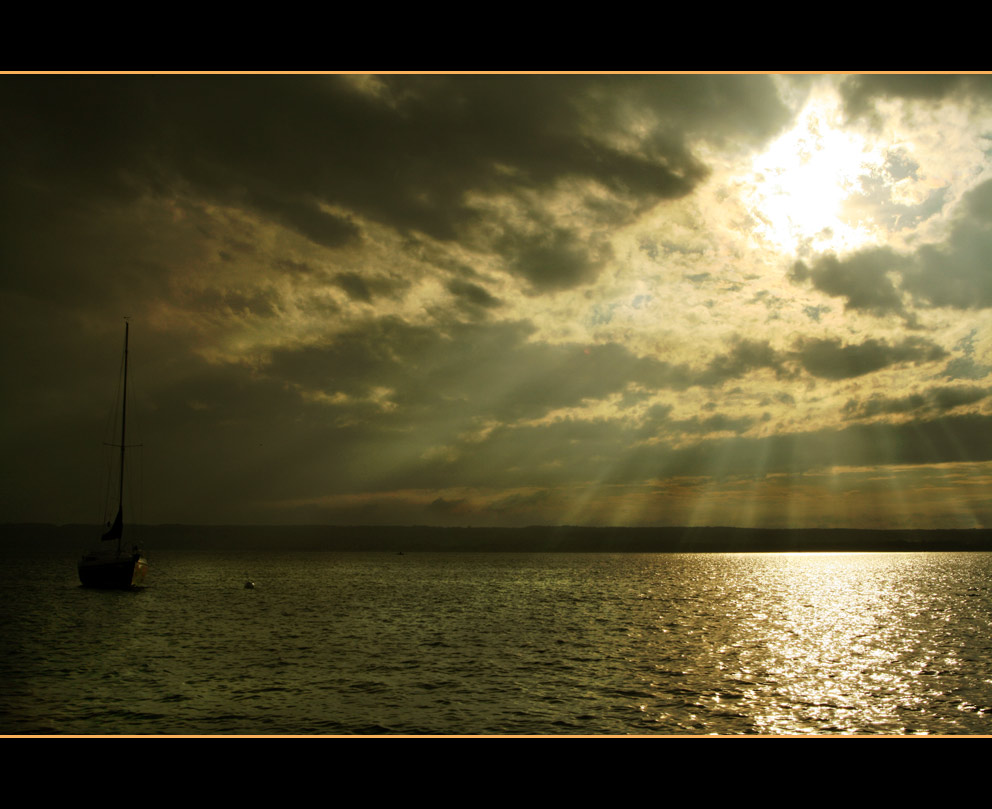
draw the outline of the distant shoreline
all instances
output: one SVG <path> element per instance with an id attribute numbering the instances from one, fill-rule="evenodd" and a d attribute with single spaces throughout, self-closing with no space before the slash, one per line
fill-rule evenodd
<path id="1" fill-rule="evenodd" d="M 271 525 L 148 525 L 131 527 L 124 540 L 140 542 L 149 552 L 174 550 L 235 551 L 506 552 L 711 553 L 746 552 L 854 552 L 961 551 L 992 552 L 992 529 L 776 529 L 721 527 L 645 527 L 533 526 L 516 528 L 492 527 Z M 98 543 L 101 530 L 98 526 L 37 524 L 0 524 L 0 548 L 7 551 L 78 550 Z"/>

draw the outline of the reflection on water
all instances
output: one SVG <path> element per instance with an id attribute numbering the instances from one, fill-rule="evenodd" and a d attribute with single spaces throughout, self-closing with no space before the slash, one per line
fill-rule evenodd
<path id="1" fill-rule="evenodd" d="M 139 593 L 96 593 L 77 586 L 74 567 L 49 560 L 13 560 L 0 571 L 2 637 L 0 653 L 0 731 L 10 733 L 233 733 L 633 734 L 989 733 L 992 719 L 992 554 L 405 554 L 361 553 L 220 555 L 186 553 L 158 559 L 152 586 Z M 251 570 L 257 589 L 244 589 L 244 570 Z"/>
<path id="2" fill-rule="evenodd" d="M 710 563 L 710 585 L 699 597 L 714 608 L 702 622 L 684 614 L 667 631 L 688 634 L 698 622 L 701 638 L 686 646 L 687 658 L 710 662 L 720 675 L 698 705 L 710 712 L 732 704 L 733 714 L 759 733 L 833 733 L 874 732 L 890 734 L 988 732 L 992 681 L 986 672 L 989 661 L 989 557 L 960 554 L 787 554 L 725 556 Z M 683 674 L 700 674 L 700 667 L 688 665 Z"/>

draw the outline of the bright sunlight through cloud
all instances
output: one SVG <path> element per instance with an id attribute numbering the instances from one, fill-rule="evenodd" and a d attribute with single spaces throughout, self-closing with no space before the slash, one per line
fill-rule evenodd
<path id="1" fill-rule="evenodd" d="M 760 224 L 755 232 L 780 249 L 790 251 L 804 247 L 819 251 L 831 250 L 839 252 L 855 249 L 873 240 L 874 232 L 866 223 L 843 221 L 842 210 L 845 200 L 861 190 L 861 179 L 880 172 L 885 162 L 884 150 L 857 132 L 842 128 L 843 114 L 839 98 L 834 90 L 824 90 L 813 94 L 792 127 L 753 160 L 753 174 L 744 183 L 752 188 L 744 198 Z"/>

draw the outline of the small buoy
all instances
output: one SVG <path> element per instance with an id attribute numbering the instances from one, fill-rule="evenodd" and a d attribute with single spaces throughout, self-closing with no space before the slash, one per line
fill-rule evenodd
<path id="1" fill-rule="evenodd" d="M 245 583 L 244 588 L 247 589 L 254 589 L 255 585 L 253 581 L 249 580 L 248 579 Z"/>

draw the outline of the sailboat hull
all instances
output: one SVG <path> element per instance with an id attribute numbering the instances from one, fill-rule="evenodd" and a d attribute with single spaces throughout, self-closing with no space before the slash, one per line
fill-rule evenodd
<path id="1" fill-rule="evenodd" d="M 83 557 L 78 566 L 79 577 L 83 586 L 104 589 L 128 589 L 143 583 L 148 569 L 147 561 L 138 553 L 109 557 L 96 554 L 91 554 Z"/>

